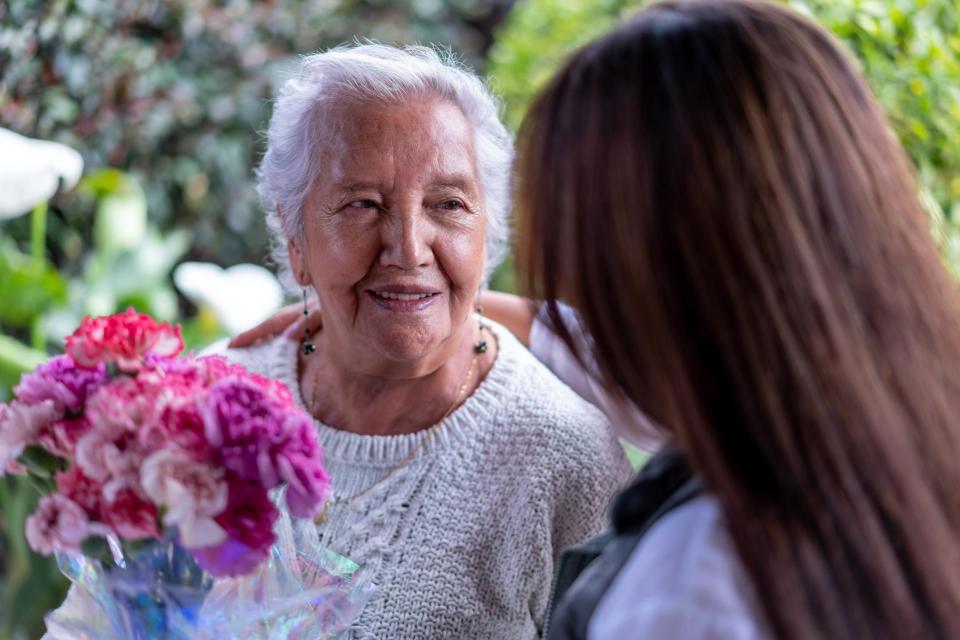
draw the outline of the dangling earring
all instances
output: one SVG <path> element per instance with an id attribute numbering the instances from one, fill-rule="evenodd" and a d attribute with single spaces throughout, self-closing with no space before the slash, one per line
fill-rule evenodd
<path id="1" fill-rule="evenodd" d="M 303 309 L 304 321 L 304 335 L 301 344 L 301 350 L 304 355 L 308 356 L 316 351 L 316 346 L 313 342 L 309 341 L 309 330 L 306 321 L 308 314 L 307 298 L 306 289 L 302 288 L 303 296 L 303 301 L 304 305 Z"/>
<path id="2" fill-rule="evenodd" d="M 488 344 L 483 338 L 483 333 L 486 328 L 486 326 L 483 320 L 483 307 L 479 305 L 476 309 L 478 316 L 478 327 L 480 335 L 480 340 L 474 344 L 474 352 L 477 354 L 482 354 L 486 352 L 488 348 Z"/>

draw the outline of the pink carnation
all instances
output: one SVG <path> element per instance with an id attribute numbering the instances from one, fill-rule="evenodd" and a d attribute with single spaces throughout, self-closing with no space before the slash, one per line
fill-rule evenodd
<path id="1" fill-rule="evenodd" d="M 89 400 L 87 404 L 86 415 L 95 430 L 124 431 L 137 431 L 156 418 L 157 405 L 164 388 L 161 384 L 162 378 L 152 378 L 146 375 L 142 375 L 135 378 L 121 376 L 99 389 Z"/>
<path id="2" fill-rule="evenodd" d="M 102 485 L 84 474 L 78 467 L 74 466 L 63 472 L 56 473 L 57 491 L 64 496 L 81 507 L 91 520 L 102 520 L 103 507 L 106 501 L 103 495 L 103 489 Z"/>
<path id="3" fill-rule="evenodd" d="M 31 404 L 15 401 L 9 405 L 0 404 L 0 476 L 20 456 L 25 447 L 36 443 L 41 432 L 58 417 L 55 401 L 47 399 L 35 404 Z"/>
<path id="4" fill-rule="evenodd" d="M 223 471 L 198 462 L 175 448 L 163 448 L 146 459 L 141 472 L 141 483 L 147 496 L 157 504 L 167 509 L 163 519 L 164 525 L 178 528 L 181 542 L 187 547 L 209 547 L 223 542 L 227 534 L 214 520 L 227 506 L 228 486 L 222 479 Z"/>
<path id="5" fill-rule="evenodd" d="M 212 455 L 212 449 L 206 439 L 203 422 L 198 411 L 198 402 L 205 392 L 203 372 L 197 367 L 176 367 L 161 376 L 153 372 L 140 372 L 139 380 L 148 382 L 153 391 L 150 395 L 153 399 L 151 410 L 143 416 L 143 422 L 138 435 L 141 445 L 150 451 L 168 443 L 172 442 L 191 454 L 196 460 L 209 460 Z"/>
<path id="6" fill-rule="evenodd" d="M 291 412 L 267 394 L 264 389 L 250 381 L 240 377 L 228 377 L 212 386 L 200 404 L 200 413 L 204 423 L 207 441 L 218 451 L 224 467 L 241 478 L 258 481 L 268 490 L 278 485 L 280 478 L 275 458 L 285 438 L 284 425 Z"/>
<path id="7" fill-rule="evenodd" d="M 288 437 L 276 459 L 281 480 L 287 483 L 286 500 L 288 508 L 293 516 L 301 518 L 313 518 L 322 510 L 331 490 L 330 480 L 323 463 L 323 453 L 316 436 L 316 431 L 310 419 L 303 413 L 292 415 L 287 423 Z"/>
<path id="8" fill-rule="evenodd" d="M 194 393 L 203 390 L 211 384 L 201 359 L 192 356 L 171 358 L 148 357 L 144 368 L 139 373 L 139 378 L 151 384 L 162 384 L 165 388 L 176 389 L 179 396 L 188 391 Z"/>
<path id="9" fill-rule="evenodd" d="M 139 378 L 119 377 L 111 383 L 99 389 L 89 401 L 86 416 L 92 426 L 76 441 L 75 462 L 87 476 L 103 484 L 106 499 L 113 500 L 118 492 L 126 488 L 139 489 L 139 470 L 148 451 L 146 445 L 140 441 L 141 430 L 153 422 L 159 387 L 143 383 Z"/>
<path id="10" fill-rule="evenodd" d="M 295 406 L 292 395 L 286 385 L 277 379 L 268 378 L 249 372 L 244 366 L 231 363 L 225 358 L 221 356 L 205 356 L 197 359 L 197 363 L 204 369 L 208 383 L 212 385 L 222 379 L 231 376 L 236 376 L 244 378 L 252 382 L 266 392 L 268 396 L 286 406 L 291 407 Z"/>
<path id="11" fill-rule="evenodd" d="M 212 459 L 214 451 L 207 441 L 204 431 L 204 426 L 194 398 L 171 400 L 165 404 L 154 422 L 139 434 L 140 443 L 148 450 L 155 450 L 170 443 L 174 444 L 197 461 L 208 461 Z"/>
<path id="12" fill-rule="evenodd" d="M 153 353 L 148 353 L 144 359 L 144 368 L 148 369 L 161 371 L 165 374 L 192 375 L 193 376 L 199 375 L 200 371 L 196 358 L 191 354 L 179 357 L 163 356 Z"/>
<path id="13" fill-rule="evenodd" d="M 210 355 L 212 356 L 203 356 L 196 359 L 196 363 L 200 371 L 202 371 L 207 384 L 211 385 L 228 376 L 243 375 L 247 375 L 248 371 L 245 367 L 231 362 L 222 356 Z"/>
<path id="14" fill-rule="evenodd" d="M 78 441 L 76 449 L 76 464 L 86 475 L 103 484 L 105 498 L 112 501 L 121 490 L 131 488 L 136 489 L 139 485 L 139 470 L 146 453 L 137 440 L 135 433 L 94 428 L 89 431 Z"/>
<path id="15" fill-rule="evenodd" d="M 199 565 L 215 576 L 236 576 L 248 573 L 268 557 L 270 548 L 276 540 L 273 529 L 279 513 L 264 488 L 256 482 L 230 476 L 228 480 L 229 487 L 229 498 L 226 510 L 214 520 L 227 532 L 228 539 L 219 545 L 192 550 Z"/>
<path id="16" fill-rule="evenodd" d="M 71 458 L 77 441 L 89 427 L 89 423 L 81 414 L 89 397 L 109 380 L 104 366 L 88 369 L 77 367 L 69 356 L 59 356 L 38 367 L 34 372 L 24 375 L 14 390 L 20 402 L 35 405 L 50 401 L 55 409 L 54 418 L 35 435 L 35 441 L 52 454 L 64 458 Z"/>
<path id="17" fill-rule="evenodd" d="M 139 314 L 130 308 L 125 313 L 96 318 L 86 317 L 79 328 L 66 339 L 66 351 L 79 366 L 93 368 L 102 363 L 114 363 L 123 371 L 135 371 L 141 368 L 148 355 L 171 357 L 180 353 L 184 347 L 179 327 L 156 322 L 147 314 Z"/>
<path id="18" fill-rule="evenodd" d="M 251 381 L 262 387 L 270 397 L 286 407 L 291 408 L 296 407 L 292 394 L 286 385 L 279 380 L 265 377 L 256 374 L 248 373 L 246 377 Z"/>
<path id="19" fill-rule="evenodd" d="M 90 395 L 108 380 L 106 368 L 101 364 L 93 368 L 78 368 L 70 356 L 64 355 L 53 358 L 30 373 L 22 376 L 19 383 L 13 390 L 18 399 L 27 403 L 37 403 L 47 400 L 52 400 L 61 414 L 66 412 L 75 413 L 81 410 Z"/>
<path id="20" fill-rule="evenodd" d="M 73 418 L 64 418 L 53 422 L 39 435 L 38 439 L 41 446 L 51 453 L 62 458 L 70 459 L 74 458 L 77 442 L 91 427 L 88 419 L 84 416 Z"/>
<path id="21" fill-rule="evenodd" d="M 295 517 L 313 517 L 320 511 L 330 491 L 330 483 L 324 467 L 322 454 L 312 422 L 305 413 L 271 395 L 276 388 L 261 386 L 263 379 L 234 377 L 222 380 L 211 388 L 200 407 L 208 441 L 219 453 L 225 467 L 242 478 L 256 480 L 269 490 L 283 481 L 287 483 L 287 505 Z"/>
<path id="22" fill-rule="evenodd" d="M 157 523 L 158 515 L 156 506 L 146 500 L 134 490 L 128 488 L 116 491 L 112 501 L 107 499 L 104 485 L 83 473 L 78 467 L 72 467 L 66 471 L 57 473 L 57 492 L 82 509 L 91 522 L 89 529 L 91 534 L 103 535 L 111 530 L 125 539 L 140 539 L 160 536 Z"/>
<path id="23" fill-rule="evenodd" d="M 28 544 L 36 552 L 47 555 L 59 550 L 79 553 L 81 544 L 90 532 L 88 517 L 81 507 L 67 498 L 57 493 L 42 497 L 35 512 L 26 521 L 25 531 Z"/>
<path id="24" fill-rule="evenodd" d="M 283 456 L 279 459 L 279 464 L 282 480 L 287 483 L 286 502 L 290 512 L 294 517 L 303 518 L 313 518 L 319 514 L 330 494 L 330 481 L 322 464 L 312 459 L 297 455 Z"/>
<path id="25" fill-rule="evenodd" d="M 158 523 L 158 511 L 156 506 L 142 497 L 134 489 L 126 488 L 117 492 L 113 500 L 107 501 L 103 506 L 102 514 L 104 523 L 121 537 L 132 540 L 150 538 L 158 538 L 160 534 Z"/>

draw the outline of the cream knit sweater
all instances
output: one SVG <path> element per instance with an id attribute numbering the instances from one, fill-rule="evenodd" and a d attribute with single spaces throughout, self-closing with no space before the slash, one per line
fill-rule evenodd
<path id="1" fill-rule="evenodd" d="M 391 640 L 455 638 L 527 639 L 540 637 L 556 561 L 562 549 L 601 531 L 610 498 L 633 475 L 621 448 L 601 413 L 577 396 L 544 367 L 505 329 L 492 323 L 500 346 L 495 363 L 479 387 L 446 421 L 410 463 L 358 501 L 335 507 L 318 530 L 322 542 L 370 570 L 379 592 L 362 613 L 349 637 Z M 317 423 L 336 497 L 357 495 L 381 479 L 417 447 L 423 434 L 392 436 L 360 436 Z M 286 382 L 298 404 L 303 405 L 297 374 L 297 343 L 281 338 L 251 348 L 226 352 L 228 357 L 258 373 Z"/>

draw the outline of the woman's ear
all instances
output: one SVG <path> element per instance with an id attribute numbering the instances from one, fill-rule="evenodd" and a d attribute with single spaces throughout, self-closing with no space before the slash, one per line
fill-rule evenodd
<path id="1" fill-rule="evenodd" d="M 310 280 L 307 268 L 304 252 L 302 246 L 301 238 L 295 236 L 288 239 L 287 243 L 290 266 L 291 271 L 297 283 L 303 286 L 310 284 Z M 281 220 L 285 217 L 281 207 L 277 202 L 277 213 Z"/>
<path id="2" fill-rule="evenodd" d="M 291 271 L 297 283 L 303 286 L 310 284 L 310 279 L 306 264 L 305 256 L 298 238 L 289 238 L 287 245 Z"/>

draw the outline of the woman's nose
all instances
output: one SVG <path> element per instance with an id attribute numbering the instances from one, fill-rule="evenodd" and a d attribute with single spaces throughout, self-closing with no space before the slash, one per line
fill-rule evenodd
<path id="1" fill-rule="evenodd" d="M 383 250 L 381 254 L 381 265 L 392 266 L 404 269 L 413 269 L 430 265 L 434 259 L 431 244 L 432 232 L 430 223 L 419 208 L 415 211 L 412 207 L 389 218 L 383 228 Z"/>

